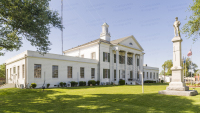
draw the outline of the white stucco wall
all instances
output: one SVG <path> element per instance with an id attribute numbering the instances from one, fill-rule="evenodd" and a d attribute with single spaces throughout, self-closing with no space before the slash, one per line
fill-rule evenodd
<path id="1" fill-rule="evenodd" d="M 149 80 L 157 81 L 158 83 L 159 79 L 159 68 L 146 66 L 143 66 L 144 70 L 142 71 L 145 73 L 144 77 L 144 81 Z M 152 71 L 152 76 L 150 79 L 150 74 Z M 154 74 L 155 72 L 155 79 L 153 78 Z M 147 71 L 148 73 L 148 79 L 147 76 Z M 157 75 L 158 75 L 158 76 L 157 77 Z"/>

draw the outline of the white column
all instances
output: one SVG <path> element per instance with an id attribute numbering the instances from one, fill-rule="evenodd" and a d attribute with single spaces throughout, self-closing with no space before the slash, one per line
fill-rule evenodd
<path id="1" fill-rule="evenodd" d="M 118 69 L 119 63 L 119 52 L 120 51 L 116 50 L 116 83 L 119 84 L 119 67 Z"/>
<path id="2" fill-rule="evenodd" d="M 135 78 L 137 81 L 137 55 L 135 53 Z"/>
<path id="3" fill-rule="evenodd" d="M 135 79 L 135 66 L 136 68 L 135 61 L 135 54 L 133 54 L 132 59 L 132 75 L 133 77 L 131 78 Z"/>
<path id="4" fill-rule="evenodd" d="M 141 54 L 140 57 L 140 71 L 142 76 L 141 77 L 142 79 L 143 73 L 143 54 Z"/>
<path id="5" fill-rule="evenodd" d="M 127 51 L 125 51 L 125 85 L 127 82 Z"/>
<path id="6" fill-rule="evenodd" d="M 113 80 L 114 79 L 113 72 L 114 71 L 113 68 L 114 61 L 113 60 L 113 52 L 111 47 L 110 50 L 110 77 L 109 82 L 111 83 Z"/>

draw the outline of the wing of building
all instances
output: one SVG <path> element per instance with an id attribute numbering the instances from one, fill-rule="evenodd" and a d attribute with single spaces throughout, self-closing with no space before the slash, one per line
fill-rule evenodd
<path id="1" fill-rule="evenodd" d="M 64 55 L 52 54 L 49 53 L 41 56 L 38 52 L 28 50 L 6 61 L 6 83 L 14 83 L 18 87 L 22 86 L 29 87 L 31 83 L 36 83 L 38 88 L 46 84 L 50 83 L 50 87 L 53 87 L 57 85 L 61 82 L 69 83 L 72 81 L 80 82 L 78 81 L 87 81 L 91 80 L 100 81 L 100 84 L 109 84 L 113 83 L 118 84 L 120 80 L 125 80 L 125 83 L 134 85 L 137 84 L 141 84 L 143 74 L 144 81 L 148 80 L 152 80 L 158 82 L 158 75 L 159 69 L 153 67 L 143 66 L 144 56 L 144 51 L 142 47 L 133 35 L 122 38 L 116 40 L 110 41 L 111 36 L 108 30 L 109 25 L 105 22 L 102 26 L 102 32 L 100 38 L 92 41 L 64 51 Z"/>

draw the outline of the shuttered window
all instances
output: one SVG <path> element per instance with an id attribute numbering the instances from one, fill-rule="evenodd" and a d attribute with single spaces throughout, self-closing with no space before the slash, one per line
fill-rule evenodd
<path id="1" fill-rule="evenodd" d="M 133 73 L 134 72 L 130 71 L 130 76 L 131 80 L 133 77 Z"/>
<path id="2" fill-rule="evenodd" d="M 80 78 L 84 78 L 84 67 L 80 67 Z"/>
<path id="3" fill-rule="evenodd" d="M 103 78 L 110 78 L 110 69 L 103 69 Z"/>
<path id="4" fill-rule="evenodd" d="M 68 71 L 67 69 L 68 72 L 67 78 L 68 76 L 68 78 L 72 78 L 72 67 L 70 66 L 68 66 Z"/>
<path id="5" fill-rule="evenodd" d="M 110 62 L 110 53 L 103 52 L 103 61 L 106 62 Z"/>

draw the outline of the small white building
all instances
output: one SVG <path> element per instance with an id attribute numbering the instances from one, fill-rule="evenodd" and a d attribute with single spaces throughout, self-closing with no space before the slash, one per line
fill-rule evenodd
<path id="1" fill-rule="evenodd" d="M 163 80 L 165 81 L 163 82 L 172 82 L 172 76 L 167 76 L 169 75 L 163 76 L 165 75 L 160 75 L 159 77 L 160 81 Z"/>
<path id="2" fill-rule="evenodd" d="M 68 50 L 64 51 L 64 55 L 52 54 L 48 53 L 43 56 L 37 52 L 28 50 L 10 59 L 6 60 L 6 83 L 14 83 L 18 87 L 22 86 L 29 87 L 31 83 L 36 83 L 37 87 L 41 87 L 45 83 L 45 84 L 50 83 L 50 87 L 54 87 L 54 85 L 58 85 L 60 82 L 64 82 L 69 83 L 72 81 L 80 82 L 78 81 L 86 81 L 91 80 L 100 81 L 100 84 L 108 84 L 112 82 L 118 85 L 119 79 L 125 80 L 125 84 L 140 84 L 142 80 L 142 75 L 144 75 L 144 81 L 149 80 L 158 81 L 158 75 L 159 69 L 153 67 L 143 66 L 144 54 L 143 49 L 134 36 L 130 36 L 111 41 L 110 40 L 110 34 L 108 31 L 109 24 L 105 23 L 102 26 L 102 32 L 100 38 L 82 45 L 76 47 Z"/>

